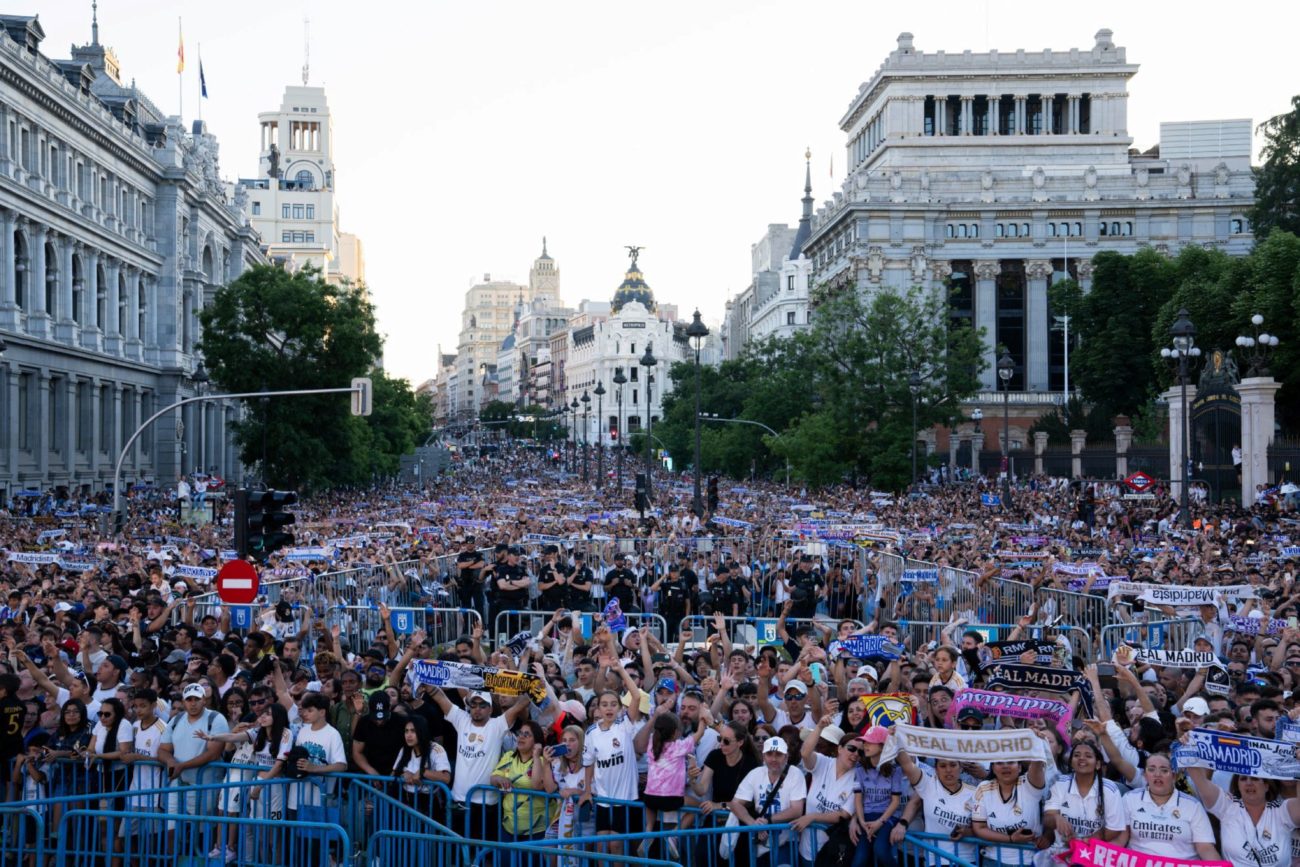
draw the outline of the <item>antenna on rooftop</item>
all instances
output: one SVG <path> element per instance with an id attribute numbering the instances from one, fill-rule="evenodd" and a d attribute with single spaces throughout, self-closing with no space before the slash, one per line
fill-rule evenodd
<path id="1" fill-rule="evenodd" d="M 302 68 L 302 74 L 303 86 L 307 86 L 309 78 L 310 40 L 310 23 L 309 18 L 304 17 L 304 64 Z"/>

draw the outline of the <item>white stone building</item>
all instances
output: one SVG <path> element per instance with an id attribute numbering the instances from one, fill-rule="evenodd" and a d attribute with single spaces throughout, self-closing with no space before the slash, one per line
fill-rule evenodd
<path id="1" fill-rule="evenodd" d="M 684 324 L 675 319 L 676 307 L 659 308 L 634 256 L 624 280 L 615 294 L 607 317 L 575 317 L 571 324 L 567 351 L 566 388 L 567 401 L 580 400 L 584 392 L 589 398 L 586 433 L 589 442 L 611 444 L 628 433 L 640 430 L 649 419 L 652 423 L 661 417 L 664 386 L 672 386 L 667 373 L 672 364 L 686 358 L 688 345 L 684 332 Z M 647 382 L 646 369 L 638 364 L 649 345 L 658 363 L 650 372 L 651 380 Z M 613 379 L 619 369 L 628 380 L 622 387 L 621 398 Z M 599 403 L 593 393 L 599 381 L 607 392 Z"/>
<path id="2" fill-rule="evenodd" d="M 198 313 L 221 286 L 264 259 L 244 213 L 244 195 L 219 177 L 217 141 L 199 121 L 187 135 L 179 118 L 166 116 L 132 84 L 125 84 L 118 58 L 100 43 L 95 19 L 90 44 L 73 47 L 71 60 L 53 60 L 40 52 L 44 29 L 36 17 L 0 15 L 0 334 L 6 347 L 0 365 L 0 486 L 6 491 L 57 486 L 99 492 L 111 481 L 114 461 L 140 423 L 161 408 L 196 393 Z M 170 484 L 179 471 L 206 468 L 237 481 L 241 474 L 229 429 L 238 411 L 234 405 L 207 404 L 182 408 L 180 425 L 166 417 L 132 446 L 125 461 L 125 479 Z"/>
<path id="3" fill-rule="evenodd" d="M 1250 120 L 1162 124 L 1160 145 L 1142 153 L 1134 149 L 1127 122 L 1128 82 L 1139 71 L 1104 28 L 1088 49 L 971 53 L 921 52 L 907 32 L 872 77 L 859 88 L 839 124 L 846 135 L 849 173 L 842 187 L 813 214 L 811 237 L 802 249 L 811 261 L 811 285 L 870 292 L 882 287 L 927 287 L 950 294 L 950 315 L 985 331 L 984 391 L 971 403 L 985 406 L 985 424 L 1000 431 L 1001 394 L 996 391 L 996 347 L 1006 345 L 1014 361 L 1012 446 L 1024 444 L 1024 426 L 1064 397 L 1064 336 L 1051 328 L 1048 284 L 1069 276 L 1090 288 L 1093 256 L 1105 249 L 1130 254 L 1147 247 L 1171 255 L 1192 244 L 1245 255 L 1255 242 L 1246 215 L 1253 202 Z"/>

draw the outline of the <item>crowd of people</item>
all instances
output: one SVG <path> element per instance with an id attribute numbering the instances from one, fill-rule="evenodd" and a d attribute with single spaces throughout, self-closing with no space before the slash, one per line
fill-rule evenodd
<path id="1" fill-rule="evenodd" d="M 568 844 L 617 856 L 653 854 L 683 863 L 894 867 L 904 840 L 920 841 L 923 859 L 1043 865 L 1070 858 L 1072 841 L 1093 840 L 1168 858 L 1300 866 L 1294 755 L 1250 773 L 1225 760 L 1213 733 L 1275 745 L 1300 741 L 1299 524 L 1283 502 L 1263 496 L 1251 510 L 1200 503 L 1183 516 L 1174 498 L 1126 499 L 1115 484 L 1025 478 L 1000 502 L 996 480 L 924 485 L 900 497 L 847 487 L 811 492 L 764 484 L 723 485 L 717 513 L 697 518 L 682 480 L 656 477 L 651 512 L 631 510 L 630 489 L 582 484 L 526 451 L 509 452 L 461 463 L 434 485 L 319 495 L 298 505 L 297 542 L 262 567 L 267 596 L 252 608 L 219 604 L 212 578 L 233 544 L 229 521 L 182 528 L 165 497 L 137 499 L 122 535 L 103 537 L 91 504 L 64 497 L 61 508 L 0 513 L 6 552 L 0 577 L 0 769 L 6 802 L 29 804 L 52 839 L 64 810 L 98 804 L 143 813 L 332 822 L 358 780 L 471 840 Z M 1011 760 L 950 753 L 999 732 L 1032 733 L 1034 751 Z M 112 834 L 120 853 L 135 835 L 186 833 L 182 824 L 115 819 Z M 209 857 L 248 861 L 243 825 L 222 828 Z M 353 834 L 377 830 L 373 814 Z"/>

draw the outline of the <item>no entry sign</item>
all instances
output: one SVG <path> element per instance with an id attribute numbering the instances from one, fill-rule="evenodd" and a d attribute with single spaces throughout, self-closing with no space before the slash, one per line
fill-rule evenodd
<path id="1" fill-rule="evenodd" d="M 259 586 L 259 578 L 253 565 L 243 560 L 232 560 L 223 565 L 217 575 L 217 590 L 219 598 L 225 603 L 239 605 L 252 603 L 256 598 Z"/>

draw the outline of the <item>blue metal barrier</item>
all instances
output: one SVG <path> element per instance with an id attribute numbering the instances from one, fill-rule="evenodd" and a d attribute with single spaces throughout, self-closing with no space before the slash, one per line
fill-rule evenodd
<path id="1" fill-rule="evenodd" d="M 47 834 L 44 812 L 37 807 L 22 803 L 0 805 L 0 862 L 7 864 L 19 864 L 24 859 L 29 859 L 29 863 L 42 864 L 45 858 Z"/>
<path id="2" fill-rule="evenodd" d="M 401 865 L 405 867 L 446 867 L 458 864 L 468 867 L 480 867 L 489 856 L 496 867 L 608 867 L 608 856 L 599 852 L 563 849 L 515 842 L 469 841 L 457 836 L 419 835 L 403 835 L 382 830 L 369 840 L 365 852 L 364 864 Z M 628 855 L 619 857 L 619 863 L 647 867 L 679 867 L 678 863 Z"/>
<path id="3" fill-rule="evenodd" d="M 73 809 L 65 813 L 58 827 L 55 867 L 79 867 L 108 861 L 109 854 L 127 864 L 154 867 L 172 865 L 209 865 L 211 853 L 225 842 L 210 817 L 157 813 L 150 817 L 159 827 L 168 826 L 167 833 L 121 836 L 118 831 L 126 823 L 140 818 L 140 813 L 128 811 Z M 340 861 L 353 851 L 347 833 L 337 824 L 291 820 L 276 822 L 244 818 L 226 818 L 222 823 L 237 826 L 239 843 L 230 862 L 222 856 L 220 862 L 247 865 L 284 864 L 316 867 L 332 857 Z"/>
<path id="4" fill-rule="evenodd" d="M 943 865 L 955 865 L 959 867 L 996 867 L 1003 864 L 1012 867 L 1032 867 L 1037 849 L 1034 845 L 987 842 L 970 834 L 954 842 L 949 836 L 919 832 L 908 832 L 898 848 L 900 867 L 939 867 Z"/>

